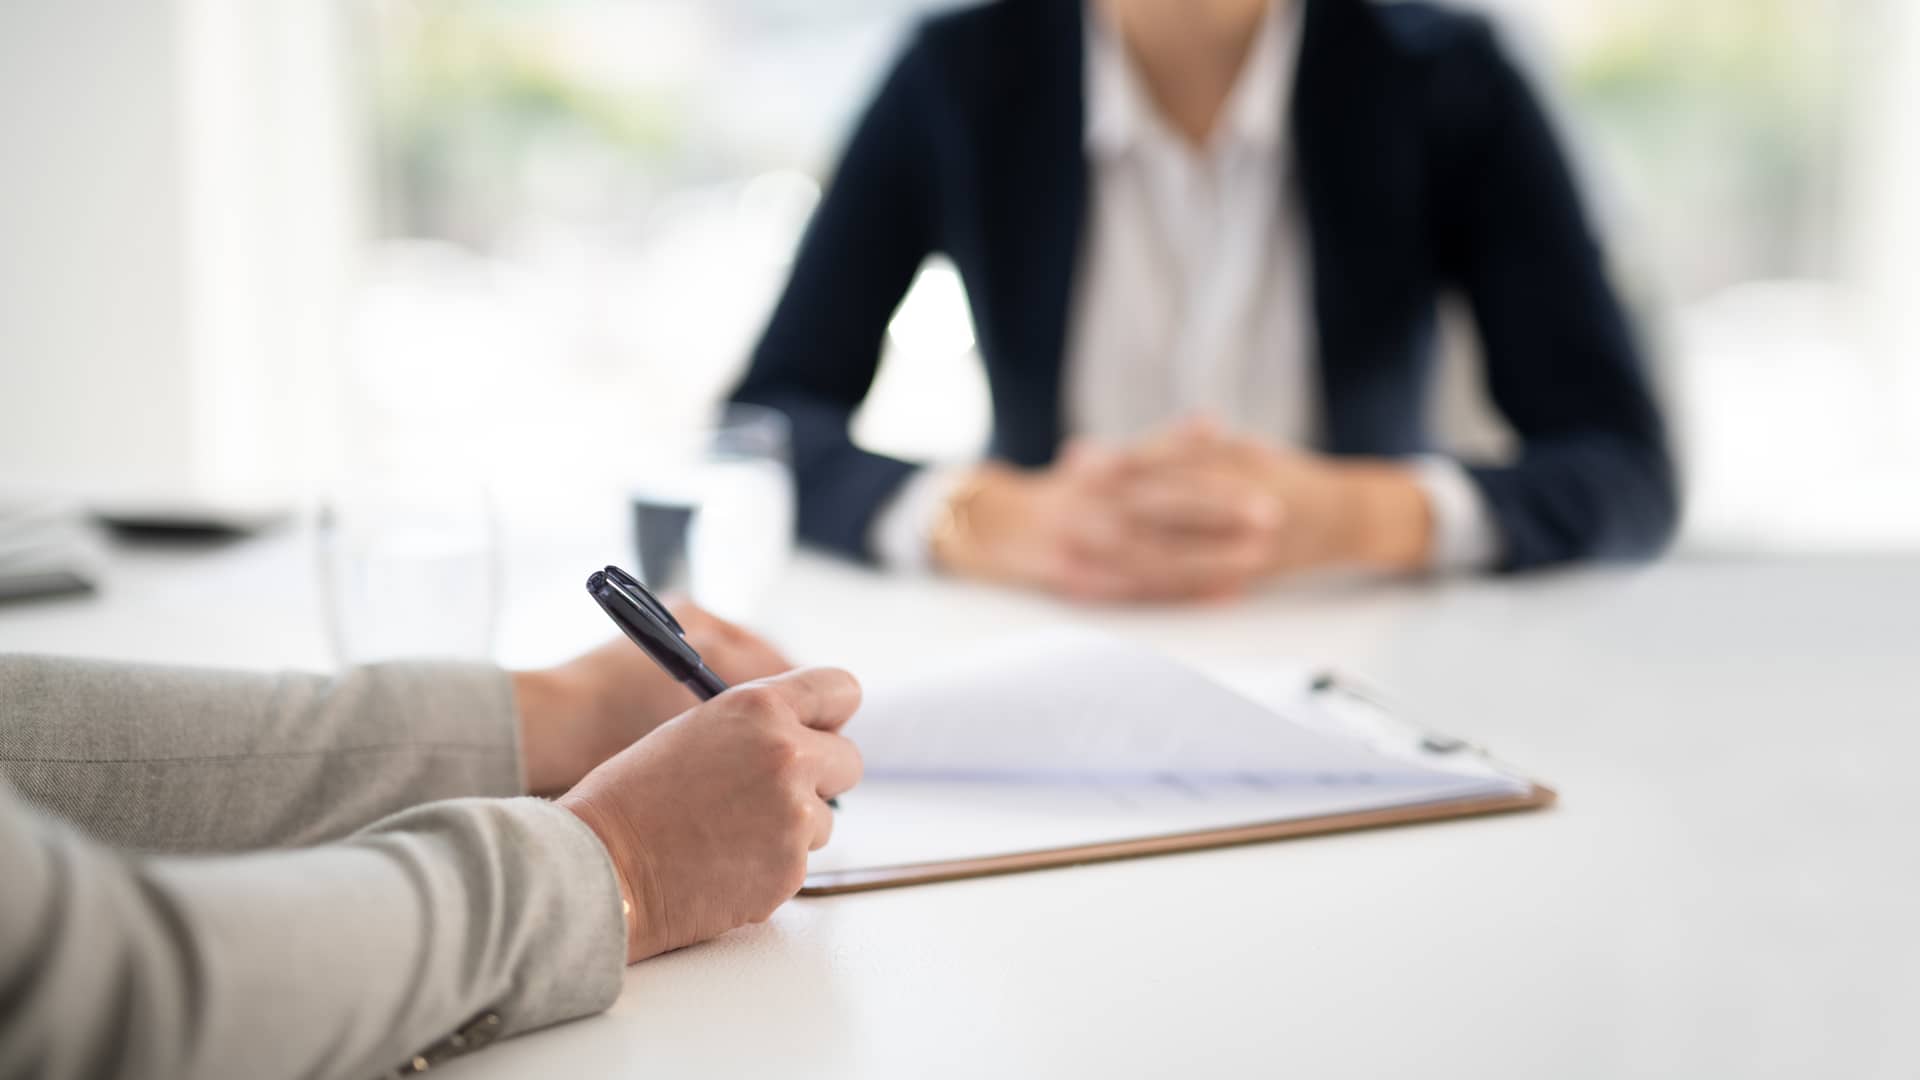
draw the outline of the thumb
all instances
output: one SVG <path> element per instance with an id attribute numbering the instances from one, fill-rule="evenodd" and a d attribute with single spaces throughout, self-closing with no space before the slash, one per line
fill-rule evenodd
<path id="1" fill-rule="evenodd" d="M 1188 415 L 1160 429 L 1140 442 L 1135 451 L 1135 459 L 1142 464 L 1166 465 L 1205 458 L 1230 440 L 1228 430 L 1214 415 L 1202 411 Z"/>
<path id="2" fill-rule="evenodd" d="M 1110 469 L 1119 458 L 1113 450 L 1091 439 L 1076 438 L 1069 441 L 1063 448 L 1056 465 L 1064 474 L 1076 476 L 1093 476 Z"/>
<path id="3" fill-rule="evenodd" d="M 1183 441 L 1205 443 L 1218 441 L 1226 435 L 1226 427 L 1214 413 L 1202 410 L 1187 415 L 1175 423 L 1171 429 L 1172 436 Z"/>

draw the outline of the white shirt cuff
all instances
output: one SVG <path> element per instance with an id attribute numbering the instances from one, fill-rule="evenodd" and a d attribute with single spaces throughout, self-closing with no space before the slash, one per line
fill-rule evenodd
<path id="1" fill-rule="evenodd" d="M 867 538 L 869 547 L 884 568 L 898 572 L 925 573 L 933 569 L 931 546 L 932 534 L 947 503 L 974 466 L 969 463 L 924 468 L 909 478 L 873 518 Z"/>
<path id="2" fill-rule="evenodd" d="M 1416 458 L 1410 462 L 1417 482 L 1426 496 L 1432 513 L 1434 529 L 1429 568 L 1437 572 L 1462 572 L 1489 569 L 1497 563 L 1502 554 L 1503 538 L 1481 492 L 1462 465 L 1453 459 L 1436 455 Z"/>

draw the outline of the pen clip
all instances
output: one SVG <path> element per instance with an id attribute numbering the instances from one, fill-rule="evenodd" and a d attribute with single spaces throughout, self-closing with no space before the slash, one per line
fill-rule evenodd
<path id="1" fill-rule="evenodd" d="M 673 633 L 684 640 L 686 632 L 667 607 L 654 596 L 641 582 L 617 566 L 607 565 L 604 569 L 607 580 L 639 606 L 670 628 Z"/>

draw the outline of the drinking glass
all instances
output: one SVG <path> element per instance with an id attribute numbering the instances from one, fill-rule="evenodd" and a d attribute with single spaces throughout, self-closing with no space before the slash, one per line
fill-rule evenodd
<path id="1" fill-rule="evenodd" d="M 493 652 L 500 593 L 499 527 L 485 487 L 424 480 L 413 485 L 388 480 L 357 484 L 335 494 L 321 509 L 318 531 L 320 567 L 330 641 L 337 661 L 345 666 L 415 656 L 485 661 Z"/>
<path id="2" fill-rule="evenodd" d="M 655 592 L 684 590 L 709 611 L 734 620 L 748 618 L 790 559 L 794 544 L 795 498 L 789 424 L 783 413 L 760 406 L 731 403 L 719 409 L 711 425 L 655 435 L 638 449 L 629 490 L 638 576 Z"/>

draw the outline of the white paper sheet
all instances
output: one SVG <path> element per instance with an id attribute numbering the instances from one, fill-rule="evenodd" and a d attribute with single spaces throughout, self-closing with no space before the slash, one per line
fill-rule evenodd
<path id="1" fill-rule="evenodd" d="M 847 730 L 864 752 L 867 780 L 843 799 L 833 842 L 810 861 L 810 870 L 864 868 L 1009 853 L 1521 791 L 1526 783 L 1487 768 L 1394 754 L 1338 732 L 1325 713 L 1291 718 L 1142 648 L 1092 634 L 1054 634 L 1011 641 L 1001 648 L 897 679 L 869 679 L 866 703 Z M 1314 707 L 1302 696 L 1296 710 Z"/>
<path id="2" fill-rule="evenodd" d="M 1016 639 L 999 648 L 903 677 L 869 680 L 864 705 L 846 731 L 861 747 L 869 778 L 1028 779 L 1131 776 L 1148 782 L 1168 773 L 1229 779 L 1256 773 L 1274 780 L 1346 780 L 1427 774 L 1425 767 L 1381 754 L 1364 744 L 1289 719 L 1167 658 L 1130 643 L 1084 632 L 1056 632 Z"/>

